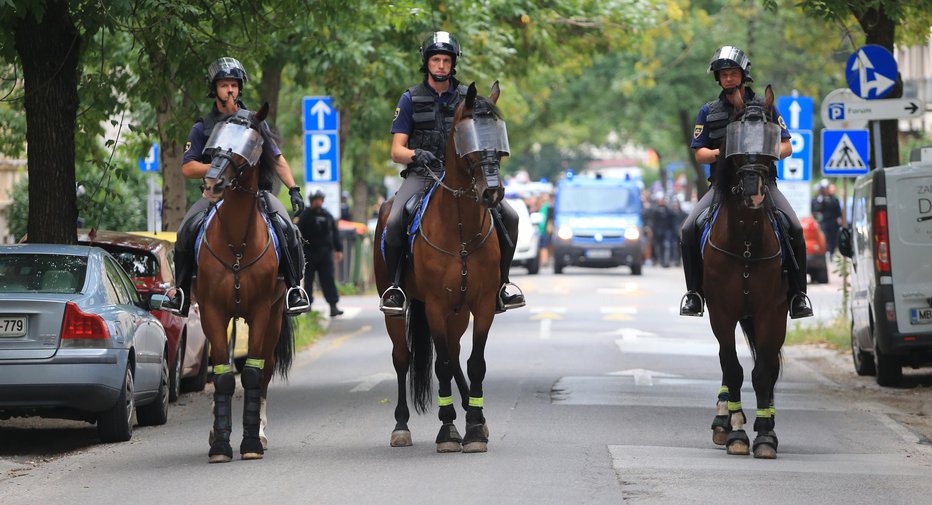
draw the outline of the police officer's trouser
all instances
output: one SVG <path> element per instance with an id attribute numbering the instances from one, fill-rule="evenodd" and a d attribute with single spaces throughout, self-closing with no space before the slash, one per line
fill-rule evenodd
<path id="1" fill-rule="evenodd" d="M 333 256 L 333 248 L 326 246 L 306 246 L 305 251 L 306 264 L 304 277 L 305 289 L 311 302 L 313 299 L 313 285 L 316 273 L 319 279 L 319 283 L 325 299 L 329 305 L 336 304 L 339 300 L 339 296 L 335 281 L 335 268 Z"/>
<path id="2" fill-rule="evenodd" d="M 405 207 L 407 202 L 414 194 L 422 192 L 435 180 L 429 176 L 415 174 L 409 170 L 400 187 L 395 194 L 389 216 L 386 222 L 384 252 L 389 280 L 392 284 L 398 286 L 403 278 L 403 258 L 405 250 L 405 242 L 407 238 L 405 227 Z"/>

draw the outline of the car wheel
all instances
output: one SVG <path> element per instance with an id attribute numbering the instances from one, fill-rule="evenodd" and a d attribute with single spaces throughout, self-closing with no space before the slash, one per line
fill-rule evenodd
<path id="1" fill-rule="evenodd" d="M 180 396 L 181 388 L 181 378 L 185 347 L 185 343 L 182 339 L 175 354 L 175 359 L 170 369 L 169 382 L 169 402 L 176 402 Z"/>
<path id="2" fill-rule="evenodd" d="M 876 372 L 876 380 L 878 385 L 888 387 L 896 387 L 900 385 L 902 378 L 902 366 L 897 358 L 883 353 L 875 342 L 874 357 Z"/>
<path id="3" fill-rule="evenodd" d="M 528 261 L 527 266 L 528 273 L 531 275 L 535 275 L 539 273 L 540 265 L 540 258 L 539 254 L 532 259 Z"/>
<path id="4" fill-rule="evenodd" d="M 137 407 L 137 417 L 138 423 L 142 426 L 149 426 L 162 425 L 167 422 L 169 397 L 169 375 L 168 356 L 166 351 L 163 356 L 161 364 L 161 371 L 158 392 L 154 400 L 150 403 L 146 405 Z"/>
<path id="5" fill-rule="evenodd" d="M 854 332 L 854 326 L 852 322 L 851 327 L 851 347 L 853 362 L 856 373 L 860 376 L 872 376 L 876 374 L 876 370 L 872 353 L 864 352 L 860 347 L 858 343 L 857 338 Z"/>
<path id="6" fill-rule="evenodd" d="M 131 439 L 133 431 L 134 392 L 134 382 L 132 370 L 127 366 L 124 377 L 124 381 L 121 392 L 114 405 L 108 410 L 100 414 L 97 419 L 98 436 L 102 442 L 124 442 Z"/>
<path id="7" fill-rule="evenodd" d="M 565 266 L 563 263 L 555 258 L 553 263 L 554 273 L 557 274 L 562 274 Z"/>
<path id="8" fill-rule="evenodd" d="M 630 264 L 631 274 L 634 276 L 638 276 L 642 275 L 642 264 L 640 263 L 635 263 L 631 265 Z"/>
<path id="9" fill-rule="evenodd" d="M 198 371 L 196 375 L 192 377 L 182 379 L 181 386 L 183 392 L 198 392 L 203 391 L 206 385 L 207 381 L 209 365 L 209 347 L 205 341 L 202 353 Z"/>

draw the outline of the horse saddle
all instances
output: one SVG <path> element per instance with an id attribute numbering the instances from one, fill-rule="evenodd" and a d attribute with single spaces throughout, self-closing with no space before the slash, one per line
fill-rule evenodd
<path id="1" fill-rule="evenodd" d="M 716 194 L 711 205 L 700 212 L 696 220 L 696 230 L 700 235 L 700 256 L 704 258 L 705 247 L 710 237 L 712 228 L 718 216 L 721 204 Z M 792 252 L 789 248 L 788 239 L 786 241 L 782 231 L 790 229 L 790 220 L 783 212 L 778 209 L 774 209 L 770 214 L 773 228 L 780 246 L 781 264 L 786 265 L 786 260 Z"/>
<path id="2" fill-rule="evenodd" d="M 220 200 L 209 207 L 205 218 L 202 225 L 198 228 L 195 241 L 195 265 L 200 255 L 202 245 L 206 242 L 204 239 L 206 230 L 212 219 L 216 216 L 217 211 L 224 202 L 224 200 Z M 260 204 L 261 213 L 266 226 L 267 231 L 271 237 L 272 241 L 272 246 L 275 251 L 277 259 L 281 261 L 281 245 L 279 242 L 277 234 L 273 231 L 270 215 Z M 218 246 L 214 245 L 215 249 Z"/>
<path id="3" fill-rule="evenodd" d="M 405 204 L 404 215 L 405 228 L 407 236 L 407 240 L 409 251 L 413 251 L 414 242 L 417 236 L 417 232 L 419 228 L 431 197 L 436 189 L 440 186 L 438 181 L 433 182 L 422 191 L 418 192 L 411 196 Z"/>

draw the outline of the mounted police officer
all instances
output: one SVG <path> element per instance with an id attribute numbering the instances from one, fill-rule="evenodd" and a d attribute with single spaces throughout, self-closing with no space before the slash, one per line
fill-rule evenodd
<path id="1" fill-rule="evenodd" d="M 216 125 L 245 107 L 240 100 L 247 74 L 240 62 L 233 58 L 223 57 L 209 65 L 207 74 L 208 96 L 215 99 L 212 111 L 197 121 L 190 130 L 182 162 L 182 173 L 189 179 L 203 179 L 210 168 L 211 158 L 203 151 Z M 205 179 L 204 196 L 190 208 L 178 229 L 174 257 L 177 286 L 171 299 L 162 306 L 181 315 L 187 315 L 190 304 L 190 288 L 195 266 L 195 240 L 210 207 L 221 197 L 212 191 L 213 181 Z M 289 289 L 286 296 L 286 313 L 293 315 L 311 310 L 307 293 L 300 287 L 304 261 L 300 235 L 290 220 L 284 207 L 277 198 L 264 193 L 271 222 L 281 248 L 280 269 Z M 276 144 L 266 140 L 262 150 L 268 150 L 277 161 L 275 171 L 280 180 L 288 186 L 293 210 L 299 214 L 304 208 L 304 203 L 287 161 Z M 267 192 L 272 190 L 273 182 L 270 177 L 262 176 L 259 183 L 260 190 Z M 262 125 L 267 137 L 271 137 L 268 125 L 263 121 Z"/>
<path id="2" fill-rule="evenodd" d="M 467 88 L 454 79 L 456 62 L 461 53 L 459 44 L 453 36 L 446 32 L 440 31 L 432 34 L 421 47 L 421 71 L 425 74 L 423 82 L 406 90 L 398 102 L 391 131 L 393 135 L 391 154 L 393 162 L 406 165 L 401 174 L 404 180 L 396 194 L 387 223 L 384 248 L 386 263 L 392 284 L 382 295 L 379 308 L 389 316 L 403 317 L 406 298 L 400 286 L 403 275 L 405 244 L 407 235 L 405 231 L 405 204 L 414 195 L 421 192 L 435 180 L 431 172 L 438 176 L 443 172 L 447 141 L 456 108 L 465 98 Z M 501 286 L 496 306 L 499 312 L 524 306 L 525 300 L 521 290 L 509 282 L 509 270 L 517 242 L 518 214 L 504 200 L 493 212 L 501 253 Z"/>
<path id="3" fill-rule="evenodd" d="M 745 84 L 753 82 L 749 71 L 751 63 L 743 51 L 733 46 L 724 46 L 716 50 L 710 62 L 709 70 L 723 89 L 718 98 L 703 105 L 698 114 L 691 147 L 695 150 L 695 158 L 697 162 L 711 165 L 710 181 L 716 181 L 720 155 L 719 148 L 725 136 L 727 125 L 737 103 L 754 103 L 756 94 Z M 788 261 L 790 272 L 789 310 L 791 318 L 810 317 L 813 313 L 806 292 L 806 258 L 805 245 L 800 224 L 795 212 L 776 186 L 776 170 L 772 165 L 768 184 L 775 208 L 788 218 L 790 240 L 798 268 L 794 272 L 792 262 Z M 703 310 L 701 253 L 696 228 L 697 216 L 712 205 L 714 190 L 710 190 L 696 204 L 681 228 L 681 244 L 685 277 L 688 291 L 681 301 L 680 314 L 688 316 L 702 316 Z M 791 155 L 790 135 L 779 112 L 774 110 L 772 119 L 781 126 L 780 159 Z"/>

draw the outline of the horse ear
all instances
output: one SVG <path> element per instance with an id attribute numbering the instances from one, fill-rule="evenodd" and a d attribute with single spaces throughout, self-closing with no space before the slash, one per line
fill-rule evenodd
<path id="1" fill-rule="evenodd" d="M 771 84 L 768 84 L 765 90 L 765 106 L 768 111 L 772 107 L 774 102 L 774 95 Z"/>
<path id="2" fill-rule="evenodd" d="M 259 110 L 254 117 L 256 122 L 260 122 L 266 119 L 270 108 L 268 102 L 264 102 L 262 106 Z"/>
<path id="3" fill-rule="evenodd" d="M 476 96 L 477 96 L 477 91 L 476 86 L 474 81 L 469 86 L 467 92 L 465 100 L 465 105 L 466 109 L 471 110 L 474 108 Z"/>
<path id="4" fill-rule="evenodd" d="M 500 95 L 500 89 L 498 80 L 496 80 L 491 87 L 489 98 L 493 103 L 497 103 L 497 101 Z"/>

